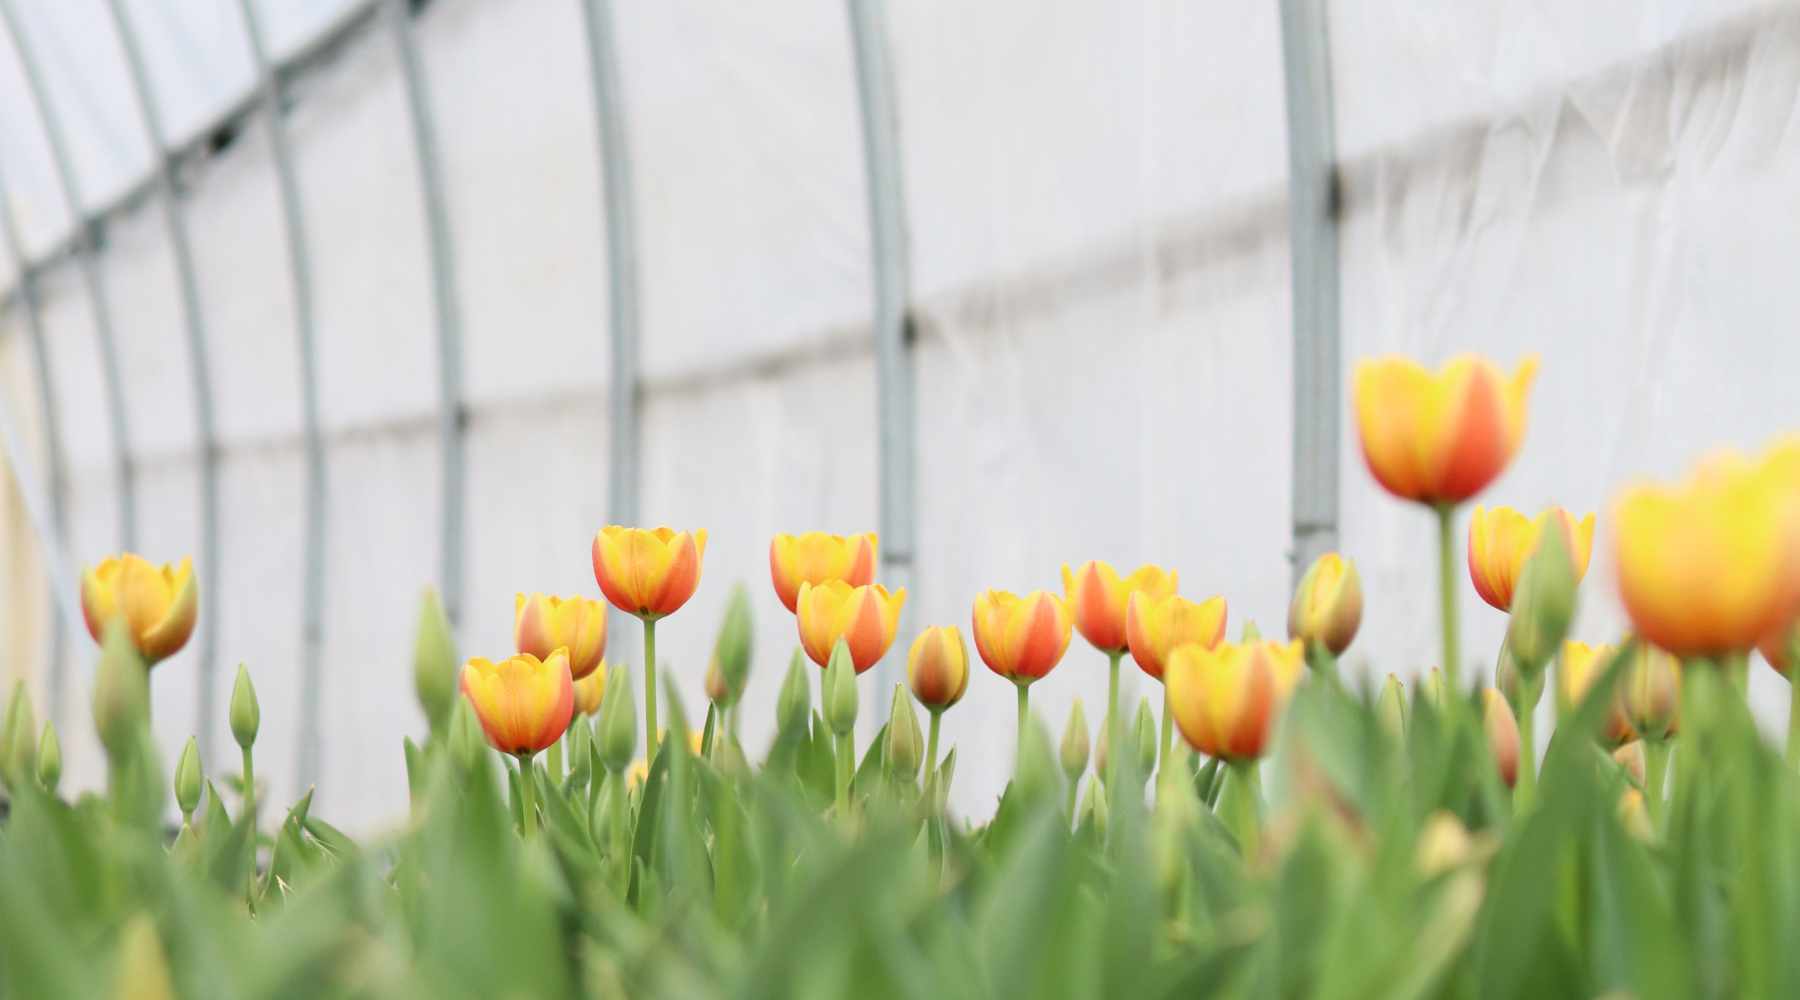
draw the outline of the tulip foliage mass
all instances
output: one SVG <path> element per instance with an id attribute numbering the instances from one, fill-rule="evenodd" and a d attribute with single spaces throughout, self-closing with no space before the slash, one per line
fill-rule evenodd
<path id="1" fill-rule="evenodd" d="M 408 776 L 386 830 L 353 839 L 314 810 L 312 789 L 296 803 L 265 802 L 255 775 L 262 715 L 249 670 L 240 667 L 227 716 L 238 763 L 209 772 L 193 738 L 171 763 L 151 738 L 150 691 L 206 609 L 194 568 L 120 554 L 83 573 L 80 600 L 98 649 L 91 708 L 108 767 L 102 788 L 64 788 L 60 738 L 20 683 L 0 708 L 0 997 L 1279 997 L 1800 996 L 1800 682 L 1785 747 L 1757 730 L 1744 695 L 1752 650 L 1786 678 L 1800 659 L 1800 438 L 1703 460 L 1685 482 L 1633 485 L 1601 513 L 1480 506 L 1461 529 L 1458 512 L 1524 454 L 1534 358 L 1507 375 L 1486 359 L 1462 356 L 1435 373 L 1405 358 L 1364 362 L 1352 377 L 1355 425 L 1374 482 L 1420 510 L 1421 566 L 1443 596 L 1436 622 L 1416 614 L 1443 656 L 1408 680 L 1339 669 L 1371 603 L 1349 552 L 1324 553 L 1298 577 L 1283 636 L 1229 620 L 1228 595 L 1182 592 L 1174 569 L 1086 562 L 1061 568 L 1061 590 L 981 591 L 964 622 L 906 622 L 906 590 L 882 584 L 876 535 L 780 534 L 769 543 L 771 593 L 733 590 L 706 663 L 658 664 L 656 629 L 696 627 L 681 610 L 705 580 L 706 532 L 607 526 L 590 542 L 597 596 L 518 594 L 513 647 L 464 658 L 432 594 L 418 615 L 412 672 L 422 721 L 394 737 Z M 1633 628 L 1625 635 L 1576 635 L 1572 622 L 1590 559 L 1603 556 Z M 1031 710 L 1032 688 L 1105 668 L 1110 692 L 1092 727 L 1079 699 L 1058 734 Z M 1005 754 L 1012 777 L 989 809 L 954 809 L 958 754 Z M 940 746 L 942 716 L 1012 695 L 1017 728 L 963 747 Z M 1501 649 L 1464 651 L 1456 617 L 1466 587 L 1507 621 Z M 794 641 L 784 670 L 752 671 L 754 615 L 790 616 Z M 742 739 L 742 698 L 749 683 L 780 685 L 771 738 Z M 644 635 L 643 663 L 607 659 L 608 605 Z M 857 678 L 888 657 L 905 659 L 904 684 L 879 692 Z M 1152 697 L 1122 705 L 1120 670 L 1141 669 Z M 1547 690 L 1557 725 L 1544 735 L 1534 725 Z"/>

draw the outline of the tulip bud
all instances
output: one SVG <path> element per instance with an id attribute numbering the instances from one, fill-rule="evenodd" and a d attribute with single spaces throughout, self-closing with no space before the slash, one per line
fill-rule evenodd
<path id="1" fill-rule="evenodd" d="M 840 639 L 833 648 L 829 658 L 822 689 L 826 722 L 836 735 L 843 736 L 853 732 L 858 711 L 858 697 L 853 660 L 847 643 Z"/>
<path id="2" fill-rule="evenodd" d="M 176 767 L 174 778 L 174 788 L 178 805 L 185 821 L 190 819 L 199 804 L 203 785 L 203 773 L 199 757 L 196 738 L 190 736 L 183 748 Z"/>
<path id="3" fill-rule="evenodd" d="M 8 784 L 29 780 L 34 764 L 33 756 L 35 748 L 30 737 L 36 730 L 35 715 L 25 683 L 22 679 L 15 683 L 13 694 L 8 704 L 4 724 L 0 726 L 0 782 Z"/>
<path id="4" fill-rule="evenodd" d="M 1109 815 L 1109 808 L 1103 784 L 1099 777 L 1104 771 L 1097 766 L 1094 778 L 1088 783 L 1083 802 L 1079 810 L 1078 826 L 1090 824 L 1098 837 L 1105 839 Z"/>
<path id="5" fill-rule="evenodd" d="M 1240 639 L 1240 644 L 1246 644 L 1260 641 L 1263 636 L 1255 621 L 1247 619 L 1244 623 Z"/>
<path id="6" fill-rule="evenodd" d="M 1060 744 L 1060 759 L 1065 776 L 1071 781 L 1077 780 L 1087 767 L 1090 751 L 1090 736 L 1083 704 L 1079 697 L 1073 702 Z"/>
<path id="7" fill-rule="evenodd" d="M 482 763 L 487 745 L 481 725 L 472 705 L 465 699 L 458 699 L 452 710 L 448 738 L 451 757 L 464 772 L 472 772 Z"/>
<path id="8" fill-rule="evenodd" d="M 1440 809 L 1427 817 L 1416 842 L 1415 851 L 1416 864 L 1421 874 L 1428 878 L 1461 866 L 1472 857 L 1474 846 L 1468 830 L 1454 814 Z"/>
<path id="9" fill-rule="evenodd" d="M 623 771 L 631 762 L 637 741 L 637 714 L 631 683 L 621 667 L 621 676 L 613 683 L 609 684 L 601 708 L 599 727 L 596 734 L 601 759 L 608 771 L 615 775 Z"/>
<path id="10" fill-rule="evenodd" d="M 240 664 L 229 706 L 229 722 L 234 739 L 241 748 L 247 750 L 254 745 L 260 726 L 260 708 L 246 665 Z"/>
<path id="11" fill-rule="evenodd" d="M 111 757 L 118 761 L 135 749 L 137 732 L 148 722 L 149 704 L 148 674 L 144 663 L 133 644 L 128 627 L 122 617 L 115 617 L 104 626 L 101 657 L 94 685 L 93 714 L 100 739 Z"/>
<path id="12" fill-rule="evenodd" d="M 165 954 L 153 920 L 147 913 L 139 913 L 128 921 L 121 932 L 114 975 L 112 996 L 137 1000 L 173 1000 L 177 996 Z"/>
<path id="13" fill-rule="evenodd" d="M 1489 688 L 1482 691 L 1484 726 L 1491 752 L 1502 780 L 1508 787 L 1512 787 L 1517 779 L 1521 751 L 1520 736 L 1516 720 L 1504 696 L 1497 689 Z"/>
<path id="14" fill-rule="evenodd" d="M 902 684 L 896 684 L 885 740 L 884 752 L 885 762 L 890 775 L 902 781 L 911 782 L 917 778 L 924 751 L 924 736 L 911 702 Z"/>
<path id="15" fill-rule="evenodd" d="M 571 777 L 577 785 L 586 786 L 591 778 L 591 760 L 590 743 L 592 739 L 592 729 L 587 719 L 577 716 L 573 721 L 569 730 L 567 751 Z"/>
<path id="16" fill-rule="evenodd" d="M 1422 682 L 1422 693 L 1426 701 L 1441 712 L 1445 706 L 1445 682 L 1441 668 L 1433 665 Z"/>
<path id="17" fill-rule="evenodd" d="M 1098 728 L 1099 735 L 1094 747 L 1093 762 L 1095 775 L 1107 775 L 1109 771 L 1108 767 L 1110 760 L 1110 728 L 1103 719 L 1101 724 Z"/>
<path id="18" fill-rule="evenodd" d="M 457 656 L 453 634 L 435 591 L 427 590 L 423 596 L 415 634 L 414 663 L 414 678 L 416 694 L 433 733 L 441 732 L 447 722 L 456 697 L 460 661 Z"/>
<path id="19" fill-rule="evenodd" d="M 797 648 L 794 652 L 778 698 L 777 715 L 779 731 L 783 733 L 797 733 L 807 726 L 812 710 L 810 679 L 802 651 Z"/>
<path id="20" fill-rule="evenodd" d="M 62 758 L 59 741 L 53 721 L 46 721 L 37 749 L 36 775 L 41 787 L 54 795 L 62 773 Z"/>
<path id="21" fill-rule="evenodd" d="M 1642 740 L 1634 740 L 1615 749 L 1611 755 L 1613 760 L 1641 786 L 1645 781 L 1646 775 L 1646 757 Z"/>
<path id="22" fill-rule="evenodd" d="M 1640 641 L 1635 646 L 1631 659 L 1620 681 L 1619 700 L 1627 722 L 1635 733 L 1649 739 L 1660 739 L 1675 732 L 1678 722 L 1681 665 L 1679 661 L 1670 653 Z"/>
<path id="23" fill-rule="evenodd" d="M 1137 774 L 1141 777 L 1148 777 L 1155 767 L 1159 743 L 1156 720 L 1149 707 L 1147 700 L 1140 700 L 1134 720 L 1134 727 Z"/>
<path id="24" fill-rule="evenodd" d="M 1561 531 L 1542 532 L 1534 552 L 1526 561 L 1513 601 L 1506 641 L 1522 676 L 1536 678 L 1555 654 L 1566 637 L 1574 615 L 1579 578 L 1566 539 Z"/>
<path id="25" fill-rule="evenodd" d="M 1013 787 L 1025 801 L 1033 801 L 1046 796 L 1055 796 L 1057 802 L 1061 800 L 1061 779 L 1060 768 L 1046 728 L 1034 717 L 1029 717 L 1021 740 L 1020 753 L 1015 772 Z"/>
<path id="26" fill-rule="evenodd" d="M 733 588 L 714 646 L 708 677 L 708 698 L 724 707 L 730 707 L 740 698 L 746 685 L 751 666 L 753 646 L 753 623 L 749 591 L 740 583 Z M 712 675 L 715 671 L 719 676 L 719 688 L 726 697 L 713 697 Z"/>
<path id="27" fill-rule="evenodd" d="M 1383 727 L 1397 739 L 1404 739 L 1406 730 L 1408 706 L 1404 686 L 1397 676 L 1390 672 L 1384 682 L 1377 699 L 1376 712 L 1378 720 Z"/>
<path id="28" fill-rule="evenodd" d="M 1350 644 L 1360 625 L 1363 602 L 1359 578 L 1353 563 L 1334 551 L 1322 555 L 1310 566 L 1297 586 L 1290 605 L 1288 621 L 1288 637 L 1300 639 L 1309 646 L 1322 645 L 1334 656 L 1340 656 Z"/>
<path id="29" fill-rule="evenodd" d="M 1495 687 L 1505 695 L 1510 703 L 1519 707 L 1522 712 L 1535 709 L 1543 693 L 1543 684 L 1535 682 L 1526 683 L 1520 672 L 1517 662 L 1508 645 L 1503 643 L 1497 661 L 1495 675 Z"/>

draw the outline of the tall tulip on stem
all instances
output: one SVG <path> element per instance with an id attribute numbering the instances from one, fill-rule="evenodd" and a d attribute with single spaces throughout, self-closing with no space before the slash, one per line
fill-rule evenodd
<path id="1" fill-rule="evenodd" d="M 596 579 L 607 599 L 620 610 L 640 618 L 644 628 L 645 760 L 653 763 L 659 731 L 657 713 L 655 627 L 658 620 L 680 609 L 695 592 L 701 575 L 706 536 L 704 528 L 691 534 L 663 527 L 652 530 L 611 525 L 597 533 L 592 544 L 592 564 Z"/>
<path id="2" fill-rule="evenodd" d="M 460 689 L 475 713 L 488 742 L 499 752 L 517 757 L 521 768 L 522 826 L 525 836 L 534 836 L 537 826 L 533 756 L 556 742 L 568 728 L 574 709 L 574 690 L 566 650 L 559 648 L 545 661 L 529 654 L 519 654 L 497 663 L 481 658 L 471 659 L 462 670 Z"/>
<path id="3" fill-rule="evenodd" d="M 1168 756 L 1173 733 L 1172 708 L 1166 687 L 1165 668 L 1169 653 L 1178 646 L 1194 642 L 1211 649 L 1223 639 L 1228 611 L 1226 600 L 1217 596 L 1201 602 L 1190 601 L 1172 593 L 1160 598 L 1141 592 L 1133 592 L 1127 602 L 1126 633 L 1129 650 L 1140 669 L 1164 686 L 1162 729 L 1158 753 L 1158 765 Z"/>
<path id="4" fill-rule="evenodd" d="M 1070 641 L 1073 621 L 1065 601 L 1043 591 L 1035 591 L 1021 598 L 1008 592 L 989 590 L 977 596 L 972 613 L 972 624 L 977 652 L 990 670 L 1016 685 L 1019 714 L 1018 746 L 1023 749 L 1029 709 L 1028 685 L 1045 676 L 1059 663 Z"/>
<path id="5" fill-rule="evenodd" d="M 967 651 L 960 632 L 955 626 L 934 626 L 926 629 L 916 638 L 908 652 L 908 683 L 913 695 L 930 714 L 929 733 L 924 761 L 928 788 L 935 774 L 941 714 L 960 701 L 966 691 L 969 675 Z"/>
<path id="6" fill-rule="evenodd" d="M 1131 598 L 1138 593 L 1149 599 L 1161 599 L 1175 594 L 1178 582 L 1177 573 L 1152 565 L 1141 566 L 1126 577 L 1121 577 L 1111 565 L 1100 561 L 1089 561 L 1073 571 L 1066 565 L 1061 569 L 1066 601 L 1074 626 L 1089 643 L 1108 657 L 1108 710 L 1104 725 L 1111 745 L 1118 746 L 1121 734 L 1118 700 L 1120 663 L 1129 646 L 1127 635 L 1127 614 Z M 1113 774 L 1107 774 L 1107 786 L 1111 788 Z"/>

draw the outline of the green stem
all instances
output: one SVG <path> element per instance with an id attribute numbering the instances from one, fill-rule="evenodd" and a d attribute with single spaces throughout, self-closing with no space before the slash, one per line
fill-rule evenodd
<path id="1" fill-rule="evenodd" d="M 252 747 L 242 747 L 242 763 L 243 807 L 246 815 L 253 815 L 252 810 L 255 803 L 255 782 Z"/>
<path id="2" fill-rule="evenodd" d="M 1439 520 L 1440 606 L 1442 637 L 1442 660 L 1447 698 L 1461 697 L 1456 589 L 1455 505 L 1447 503 L 1440 503 L 1434 506 Z"/>
<path id="3" fill-rule="evenodd" d="M 1520 756 L 1518 776 L 1514 794 L 1514 813 L 1522 813 L 1534 800 L 1537 781 L 1537 759 L 1535 739 L 1535 724 L 1536 706 L 1541 696 L 1542 673 L 1535 679 L 1519 678 L 1520 704 L 1513 706 L 1520 736 Z"/>
<path id="4" fill-rule="evenodd" d="M 1790 769 L 1800 766 L 1800 671 L 1793 671 L 1789 674 L 1790 686 L 1790 715 L 1786 751 L 1786 761 Z"/>
<path id="5" fill-rule="evenodd" d="M 1015 766 L 1015 777 L 1024 758 L 1029 712 L 1028 702 L 1029 684 L 1015 682 L 1017 695 L 1017 742 Z"/>
<path id="6" fill-rule="evenodd" d="M 1314 641 L 1308 643 L 1306 649 L 1306 657 L 1308 665 L 1312 672 L 1321 679 L 1335 686 L 1338 682 L 1337 659 L 1322 642 Z"/>
<path id="7" fill-rule="evenodd" d="M 519 754 L 522 825 L 523 838 L 530 839 L 535 836 L 537 827 L 535 780 L 533 753 L 528 752 Z"/>
<path id="8" fill-rule="evenodd" d="M 1170 756 L 1172 751 L 1172 734 L 1173 730 L 1172 711 L 1172 706 L 1165 683 L 1157 766 L 1159 776 Z"/>
<path id="9" fill-rule="evenodd" d="M 1260 793 L 1256 761 L 1231 761 L 1220 805 L 1223 820 L 1238 842 L 1243 856 L 1247 862 L 1255 857 L 1259 849 L 1260 827 Z"/>
<path id="10" fill-rule="evenodd" d="M 655 632 L 656 618 L 644 616 L 644 676 L 646 715 L 645 744 L 646 749 L 645 760 L 647 765 L 654 764 L 656 748 L 659 737 L 657 705 Z"/>
<path id="11" fill-rule="evenodd" d="M 1703 658 L 1689 658 L 1682 663 L 1682 685 L 1680 706 L 1681 746 L 1675 757 L 1674 786 L 1668 798 L 1672 815 L 1687 808 L 1685 804 L 1691 797 L 1701 793 L 1699 778 L 1703 765 L 1702 758 L 1710 753 L 1712 742 L 1712 729 L 1719 702 L 1720 666 Z"/>
<path id="12" fill-rule="evenodd" d="M 836 791 L 836 809 L 840 817 L 848 816 L 849 807 L 849 794 L 852 776 L 854 746 L 852 734 L 844 733 L 836 737 L 837 776 Z"/>
<path id="13" fill-rule="evenodd" d="M 1123 652 L 1108 653 L 1109 662 L 1108 704 L 1105 733 L 1108 750 L 1107 774 L 1103 778 L 1109 795 L 1116 784 L 1114 780 L 1121 750 L 1118 730 L 1119 726 L 1118 712 L 1120 665 Z M 1023 715 L 1021 715 L 1021 741 L 1023 738 Z"/>
<path id="14" fill-rule="evenodd" d="M 936 776 L 941 715 L 942 709 L 930 709 L 930 718 L 927 751 L 925 762 L 926 787 L 929 789 Z"/>
<path id="15" fill-rule="evenodd" d="M 558 738 L 547 750 L 546 755 L 547 770 L 552 783 L 560 784 L 563 774 L 563 762 L 564 752 L 563 745 L 567 737 L 567 729 L 563 736 Z"/>
<path id="16" fill-rule="evenodd" d="M 1664 809 L 1664 789 L 1671 748 L 1671 741 L 1667 737 L 1649 738 L 1644 741 L 1645 763 L 1645 775 L 1644 794 L 1647 813 L 1653 830 L 1661 832 Z"/>

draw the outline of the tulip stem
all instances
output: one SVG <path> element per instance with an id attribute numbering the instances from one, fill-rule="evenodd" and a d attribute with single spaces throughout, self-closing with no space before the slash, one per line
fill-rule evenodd
<path id="1" fill-rule="evenodd" d="M 1541 683 L 1541 675 L 1537 682 L 1520 679 L 1521 686 L 1525 688 L 1520 705 L 1514 707 L 1520 740 L 1520 754 L 1516 785 L 1514 791 L 1514 815 L 1522 814 L 1534 800 L 1537 780 L 1537 761 L 1535 737 L 1535 708 L 1538 698 L 1532 689 L 1535 683 Z"/>
<path id="2" fill-rule="evenodd" d="M 654 617 L 644 616 L 644 655 L 645 713 L 646 727 L 645 732 L 646 764 L 654 764 L 658 739 L 658 717 L 657 708 L 655 630 L 656 621 Z"/>
<path id="3" fill-rule="evenodd" d="M 1749 678 L 1748 671 L 1748 653 L 1740 651 L 1727 655 L 1722 664 L 1732 683 L 1733 689 L 1741 699 L 1747 699 Z"/>
<path id="4" fill-rule="evenodd" d="M 1786 750 L 1786 762 L 1790 769 L 1800 766 L 1800 671 L 1792 671 L 1788 676 L 1790 683 L 1790 714 Z"/>
<path id="5" fill-rule="evenodd" d="M 566 732 L 547 748 L 546 757 L 547 770 L 552 782 L 559 785 L 563 775 L 563 760 L 564 754 L 563 745 L 567 737 L 567 730 Z"/>
<path id="6" fill-rule="evenodd" d="M 836 736 L 837 777 L 836 786 L 836 809 L 840 818 L 847 817 L 849 809 L 849 795 L 853 772 L 853 760 L 854 748 L 852 734 L 847 732 Z"/>
<path id="7" fill-rule="evenodd" d="M 1256 856 L 1259 846 L 1260 791 L 1255 760 L 1230 761 L 1219 810 L 1226 825 L 1237 840 L 1246 863 Z"/>
<path id="8" fill-rule="evenodd" d="M 1159 746 L 1158 750 L 1157 767 L 1159 775 L 1170 758 L 1171 752 L 1173 723 L 1172 718 L 1172 706 L 1165 682 Z"/>
<path id="9" fill-rule="evenodd" d="M 1017 754 L 1015 764 L 1015 778 L 1024 759 L 1026 737 L 1029 715 L 1029 684 L 1015 682 L 1017 693 Z M 1115 656 L 1114 662 L 1116 678 L 1117 660 Z"/>
<path id="10" fill-rule="evenodd" d="M 1109 752 L 1104 783 L 1109 792 L 1115 785 L 1117 762 L 1119 756 L 1118 721 L 1119 682 L 1122 651 L 1109 652 L 1108 708 L 1105 729 L 1105 737 Z M 1022 747 L 1024 714 L 1021 708 L 1021 722 L 1020 735 Z"/>
<path id="11" fill-rule="evenodd" d="M 942 710 L 934 708 L 929 711 L 930 717 L 927 750 L 925 761 L 925 786 L 929 792 L 935 779 L 937 768 L 937 755 L 939 743 L 940 722 Z"/>
<path id="12" fill-rule="evenodd" d="M 1647 737 L 1644 742 L 1645 762 L 1645 780 L 1643 792 L 1652 830 L 1660 833 L 1664 808 L 1664 789 L 1671 748 L 1671 741 L 1666 737 Z"/>
<path id="13" fill-rule="evenodd" d="M 1435 504 L 1439 525 L 1439 554 L 1442 645 L 1442 664 L 1447 696 L 1455 698 L 1461 695 L 1456 591 L 1455 528 L 1455 505 L 1447 503 Z"/>
<path id="14" fill-rule="evenodd" d="M 535 780 L 533 753 L 527 752 L 518 754 L 520 786 L 522 834 L 527 840 L 535 837 L 537 826 Z"/>

